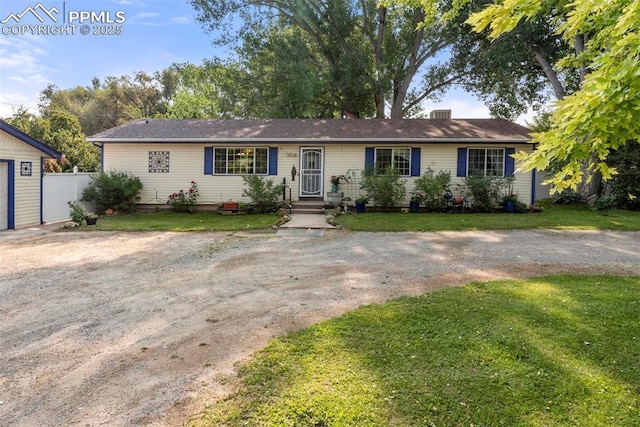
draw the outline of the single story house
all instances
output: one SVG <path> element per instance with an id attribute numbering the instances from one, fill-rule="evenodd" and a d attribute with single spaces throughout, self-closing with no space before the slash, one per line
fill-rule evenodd
<path id="1" fill-rule="evenodd" d="M 43 165 L 46 158 L 61 158 L 62 154 L 5 122 L 0 119 L 0 230 L 23 228 L 43 223 Z"/>
<path id="2" fill-rule="evenodd" d="M 139 119 L 88 137 L 88 140 L 101 147 L 103 170 L 127 171 L 140 178 L 143 184 L 140 204 L 165 204 L 169 195 L 182 189 L 187 190 L 193 180 L 200 186 L 198 204 L 216 204 L 227 200 L 243 201 L 243 175 L 253 174 L 271 178 L 277 183 L 284 183 L 291 189 L 291 201 L 324 198 L 331 189 L 331 177 L 372 166 L 394 166 L 406 180 L 407 206 L 414 180 L 427 169 L 451 171 L 453 189 L 466 176 L 477 171 L 491 175 L 506 176 L 513 175 L 517 165 L 510 155 L 517 151 L 532 151 L 530 129 L 503 119 L 328 119 L 209 120 Z M 534 173 L 515 173 L 514 191 L 522 202 L 532 203 L 536 197 Z M 353 199 L 359 195 L 346 193 Z"/>

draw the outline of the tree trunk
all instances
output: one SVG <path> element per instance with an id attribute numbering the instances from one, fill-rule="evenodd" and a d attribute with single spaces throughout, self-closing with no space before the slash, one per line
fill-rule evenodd
<path id="1" fill-rule="evenodd" d="M 541 67 L 545 75 L 552 86 L 557 99 L 559 100 L 563 99 L 566 95 L 566 91 L 556 72 L 553 68 L 548 59 L 545 51 L 539 46 L 533 46 L 533 53 L 536 61 Z"/>
<path id="2" fill-rule="evenodd" d="M 593 154 L 591 158 L 584 161 L 582 165 L 582 169 L 584 173 L 582 182 L 577 187 L 577 192 L 589 205 L 593 206 L 601 194 L 602 186 L 602 175 L 598 172 L 591 169 L 590 166 L 594 164 L 598 159 L 596 154 Z"/>

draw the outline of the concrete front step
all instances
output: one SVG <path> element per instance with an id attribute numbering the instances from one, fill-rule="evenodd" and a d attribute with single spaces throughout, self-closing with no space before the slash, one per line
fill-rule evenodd
<path id="1" fill-rule="evenodd" d="M 325 211 L 321 208 L 301 208 L 295 206 L 295 204 L 292 208 L 292 214 L 323 214 Z"/>
<path id="2" fill-rule="evenodd" d="M 292 214 L 324 214 L 324 208 L 323 210 L 325 204 L 323 200 L 300 200 L 292 203 Z"/>

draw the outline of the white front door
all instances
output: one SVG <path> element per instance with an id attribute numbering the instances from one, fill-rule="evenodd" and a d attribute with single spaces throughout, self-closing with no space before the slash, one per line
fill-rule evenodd
<path id="1" fill-rule="evenodd" d="M 323 197 L 323 147 L 311 148 L 304 148 L 300 147 L 300 197 Z"/>
<path id="2" fill-rule="evenodd" d="M 0 230 L 5 230 L 8 226 L 8 165 L 6 162 L 0 161 Z"/>

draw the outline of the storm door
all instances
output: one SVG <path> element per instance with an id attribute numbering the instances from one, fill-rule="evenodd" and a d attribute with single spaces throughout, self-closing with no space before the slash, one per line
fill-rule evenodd
<path id="1" fill-rule="evenodd" d="M 300 147 L 300 197 L 322 197 L 323 193 L 323 148 L 304 148 Z"/>

